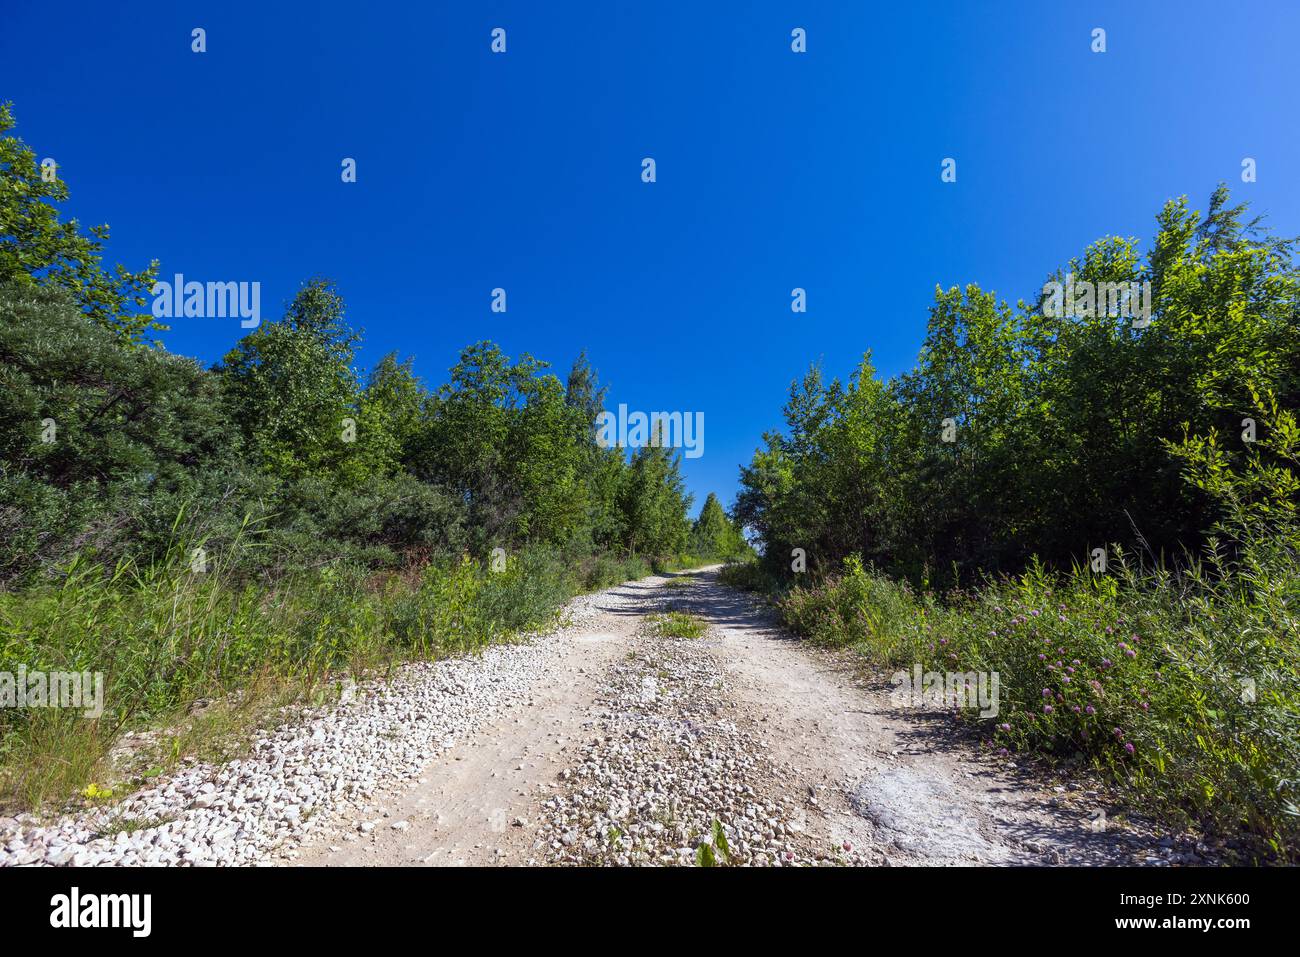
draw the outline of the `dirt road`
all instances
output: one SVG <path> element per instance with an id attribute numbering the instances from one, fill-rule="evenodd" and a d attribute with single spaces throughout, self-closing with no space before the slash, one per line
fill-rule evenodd
<path id="1" fill-rule="evenodd" d="M 715 568 L 698 572 L 649 578 L 601 593 L 582 627 L 568 630 L 537 669 L 526 697 L 434 758 L 412 786 L 367 808 L 367 815 L 342 819 L 318 830 L 292 857 L 305 865 L 637 863 L 690 863 L 719 827 L 732 863 L 889 865 L 937 864 L 1164 863 L 1170 856 L 1151 833 L 1106 817 L 1100 795 L 1083 784 L 1052 782 L 981 751 L 940 714 L 895 707 L 885 683 L 865 676 L 848 655 L 820 653 L 783 631 L 760 600 L 719 584 Z M 709 625 L 700 638 L 659 638 L 652 617 L 668 608 L 690 612 Z"/>

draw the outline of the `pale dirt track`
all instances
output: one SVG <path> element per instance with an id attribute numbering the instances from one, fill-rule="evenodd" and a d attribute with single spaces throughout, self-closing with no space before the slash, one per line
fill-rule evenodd
<path id="1" fill-rule="evenodd" d="M 294 852 L 293 864 L 324 866 L 685 862 L 712 818 L 727 827 L 747 863 L 835 863 L 864 865 L 957 864 L 1158 863 L 1154 835 L 1104 818 L 1099 795 L 1083 784 L 1055 782 L 982 752 L 942 714 L 898 709 L 889 702 L 887 683 L 865 677 L 849 655 L 819 653 L 780 628 L 760 601 L 718 583 L 715 569 L 685 574 L 689 588 L 664 587 L 669 575 L 630 583 L 597 597 L 597 616 L 566 635 L 534 680 L 530 697 L 433 759 L 414 786 L 378 801 L 364 819 L 340 820 Z M 688 610 L 711 625 L 704 638 L 677 641 L 648 635 L 645 618 L 666 606 Z"/>

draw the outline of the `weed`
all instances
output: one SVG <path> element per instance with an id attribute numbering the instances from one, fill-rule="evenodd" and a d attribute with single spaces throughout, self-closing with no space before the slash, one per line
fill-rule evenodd
<path id="1" fill-rule="evenodd" d="M 696 639 L 704 635 L 707 629 L 705 623 L 690 614 L 674 611 L 650 617 L 650 621 L 654 634 L 660 637 L 667 637 L 683 639 Z"/>

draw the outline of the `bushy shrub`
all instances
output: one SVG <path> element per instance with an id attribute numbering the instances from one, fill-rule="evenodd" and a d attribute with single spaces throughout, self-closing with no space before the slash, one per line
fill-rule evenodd
<path id="1" fill-rule="evenodd" d="M 768 569 L 765 563 L 753 558 L 745 560 L 731 561 L 725 564 L 718 574 L 721 582 L 730 586 L 767 595 L 779 595 L 788 587 L 786 582 Z"/>
<path id="2" fill-rule="evenodd" d="M 615 555 L 603 554 L 588 559 L 581 564 L 580 569 L 584 591 L 594 591 L 609 587 L 624 581 L 648 576 L 651 572 L 649 565 L 638 557 L 620 557 Z"/>
<path id="3" fill-rule="evenodd" d="M 484 616 L 498 629 L 508 633 L 538 628 L 550 620 L 558 609 L 576 590 L 576 584 L 567 564 L 540 548 L 530 548 L 507 560 L 505 570 L 489 573 L 483 588 L 481 600 Z"/>
<path id="4" fill-rule="evenodd" d="M 905 631 L 915 614 L 917 605 L 908 588 L 879 575 L 867 572 L 858 556 L 852 555 L 844 560 L 844 573 L 823 587 L 793 588 L 781 601 L 782 613 L 792 626 L 818 643 L 830 647 L 862 644 L 869 647 L 874 658 L 887 664 L 896 661 L 905 646 Z"/>

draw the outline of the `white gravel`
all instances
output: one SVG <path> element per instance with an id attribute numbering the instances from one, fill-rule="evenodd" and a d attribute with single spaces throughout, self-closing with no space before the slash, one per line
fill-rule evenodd
<path id="1" fill-rule="evenodd" d="M 608 674 L 588 741 L 579 749 L 575 762 L 560 773 L 559 791 L 543 803 L 543 816 L 534 845 L 535 863 L 595 865 L 693 865 L 701 842 L 710 842 L 715 822 L 724 830 L 731 865 L 864 864 L 853 845 L 836 845 L 810 827 L 810 814 L 817 816 L 816 802 L 801 800 L 786 787 L 791 769 L 774 762 L 754 724 L 728 705 L 725 673 L 704 639 L 661 638 L 647 631 L 635 641 L 633 653 Z"/>
<path id="2" fill-rule="evenodd" d="M 377 795 L 416 779 L 431 759 L 513 704 L 528 702 L 530 686 L 566 637 L 596 616 L 594 594 L 570 601 L 564 627 L 517 644 L 495 645 L 478 655 L 403 666 L 392 680 L 357 687 L 349 702 L 298 713 L 289 724 L 259 733 L 248 756 L 219 767 L 195 763 L 111 805 L 72 811 L 50 823 L 26 814 L 0 820 L 0 865 L 256 865 L 295 855 L 295 847 L 316 830 L 348 820 L 352 832 L 371 832 L 378 823 L 400 830 L 404 822 L 383 822 L 372 803 Z"/>

